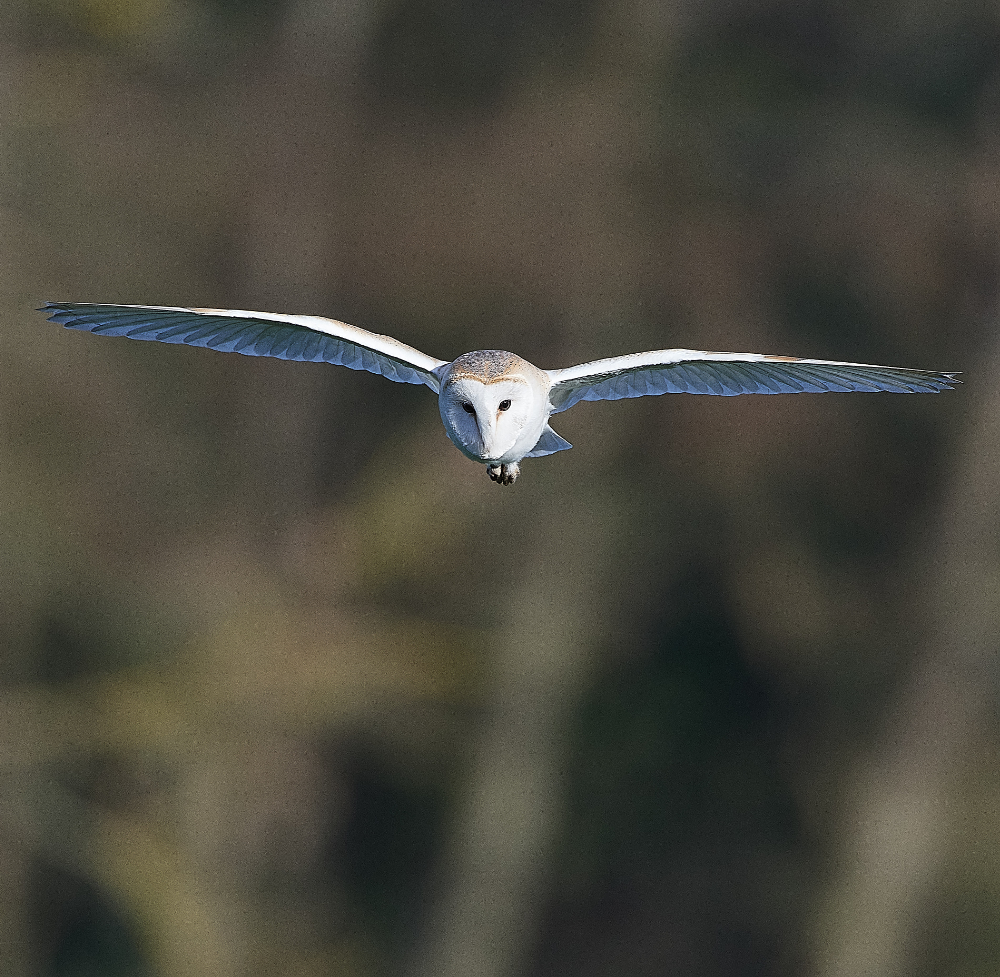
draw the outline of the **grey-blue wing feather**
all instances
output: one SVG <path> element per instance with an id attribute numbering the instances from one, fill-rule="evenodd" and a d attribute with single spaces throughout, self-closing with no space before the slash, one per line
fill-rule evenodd
<path id="1" fill-rule="evenodd" d="M 341 338 L 300 325 L 272 320 L 189 312 L 183 310 L 61 303 L 49 303 L 40 310 L 49 313 L 49 320 L 61 323 L 71 329 L 90 331 L 95 334 L 202 347 L 220 351 L 306 362 L 323 362 L 378 374 L 394 381 L 413 384 L 428 384 L 428 373 L 390 355 L 359 346 Z"/>
<path id="2" fill-rule="evenodd" d="M 555 412 L 563 411 L 582 401 L 612 400 L 673 393 L 725 396 L 814 392 L 865 392 L 930 393 L 952 388 L 957 382 L 954 374 L 898 368 L 770 358 L 756 361 L 702 359 L 632 367 L 556 381 L 549 393 Z"/>
<path id="3" fill-rule="evenodd" d="M 546 424 L 538 441 L 535 446 L 525 457 L 530 458 L 541 457 L 572 448 L 571 444 L 556 433 Z"/>

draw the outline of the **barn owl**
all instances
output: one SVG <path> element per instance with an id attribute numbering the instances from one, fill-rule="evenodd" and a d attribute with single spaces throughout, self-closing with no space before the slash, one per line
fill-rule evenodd
<path id="1" fill-rule="evenodd" d="M 467 458 L 486 466 L 490 479 L 507 486 L 518 478 L 522 459 L 548 455 L 572 447 L 549 426 L 549 417 L 583 401 L 609 400 L 680 392 L 721 396 L 836 391 L 931 393 L 957 384 L 956 374 L 891 367 L 748 353 L 721 353 L 674 349 L 628 354 L 561 369 L 543 370 L 510 351 L 478 350 L 449 361 L 436 359 L 395 339 L 324 317 L 198 308 L 52 303 L 41 309 L 66 327 L 106 335 L 207 347 L 215 350 L 293 360 L 326 362 L 378 374 L 393 381 L 425 385 L 438 395 L 440 414 L 448 437 Z"/>

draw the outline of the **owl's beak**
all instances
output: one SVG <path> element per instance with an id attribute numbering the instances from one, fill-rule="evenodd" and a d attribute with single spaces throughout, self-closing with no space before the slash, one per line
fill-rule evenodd
<path id="1" fill-rule="evenodd" d="M 485 461 L 492 461 L 499 457 L 502 452 L 497 451 L 496 438 L 496 418 L 478 418 L 481 441 L 481 452 L 482 456 Z"/>

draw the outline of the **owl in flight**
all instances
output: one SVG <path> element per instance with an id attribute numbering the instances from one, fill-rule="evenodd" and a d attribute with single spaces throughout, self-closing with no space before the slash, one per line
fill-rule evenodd
<path id="1" fill-rule="evenodd" d="M 450 362 L 436 359 L 394 339 L 324 317 L 194 308 L 52 303 L 41 309 L 66 327 L 106 335 L 207 347 L 215 350 L 291 360 L 327 362 L 377 374 L 393 381 L 426 385 L 438 395 L 440 413 L 448 437 L 467 458 L 486 465 L 490 479 L 507 486 L 518 478 L 520 460 L 548 455 L 572 446 L 549 427 L 549 417 L 582 401 L 610 400 L 668 393 L 685 393 L 730 396 L 753 393 L 856 392 L 934 393 L 959 383 L 953 373 L 747 353 L 720 353 L 674 349 L 628 354 L 556 370 L 542 370 L 515 354 L 491 349 L 467 353 Z"/>

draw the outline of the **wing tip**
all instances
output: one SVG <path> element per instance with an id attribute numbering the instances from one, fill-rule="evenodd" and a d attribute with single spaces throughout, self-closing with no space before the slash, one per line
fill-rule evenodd
<path id="1" fill-rule="evenodd" d="M 47 321 L 66 324 L 68 320 L 72 318 L 74 314 L 72 310 L 73 306 L 68 303 L 60 303 L 48 302 L 41 307 L 35 310 L 47 314 Z"/>
<path id="2" fill-rule="evenodd" d="M 47 321 L 59 323 L 70 329 L 92 329 L 94 324 L 88 320 L 87 306 L 81 303 L 66 303 L 48 302 L 36 310 L 47 314 Z"/>
<path id="3" fill-rule="evenodd" d="M 916 381 L 928 385 L 909 392 L 924 393 L 938 393 L 953 389 L 965 382 L 960 379 L 961 374 L 957 372 L 946 372 L 920 371 L 923 375 Z"/>

